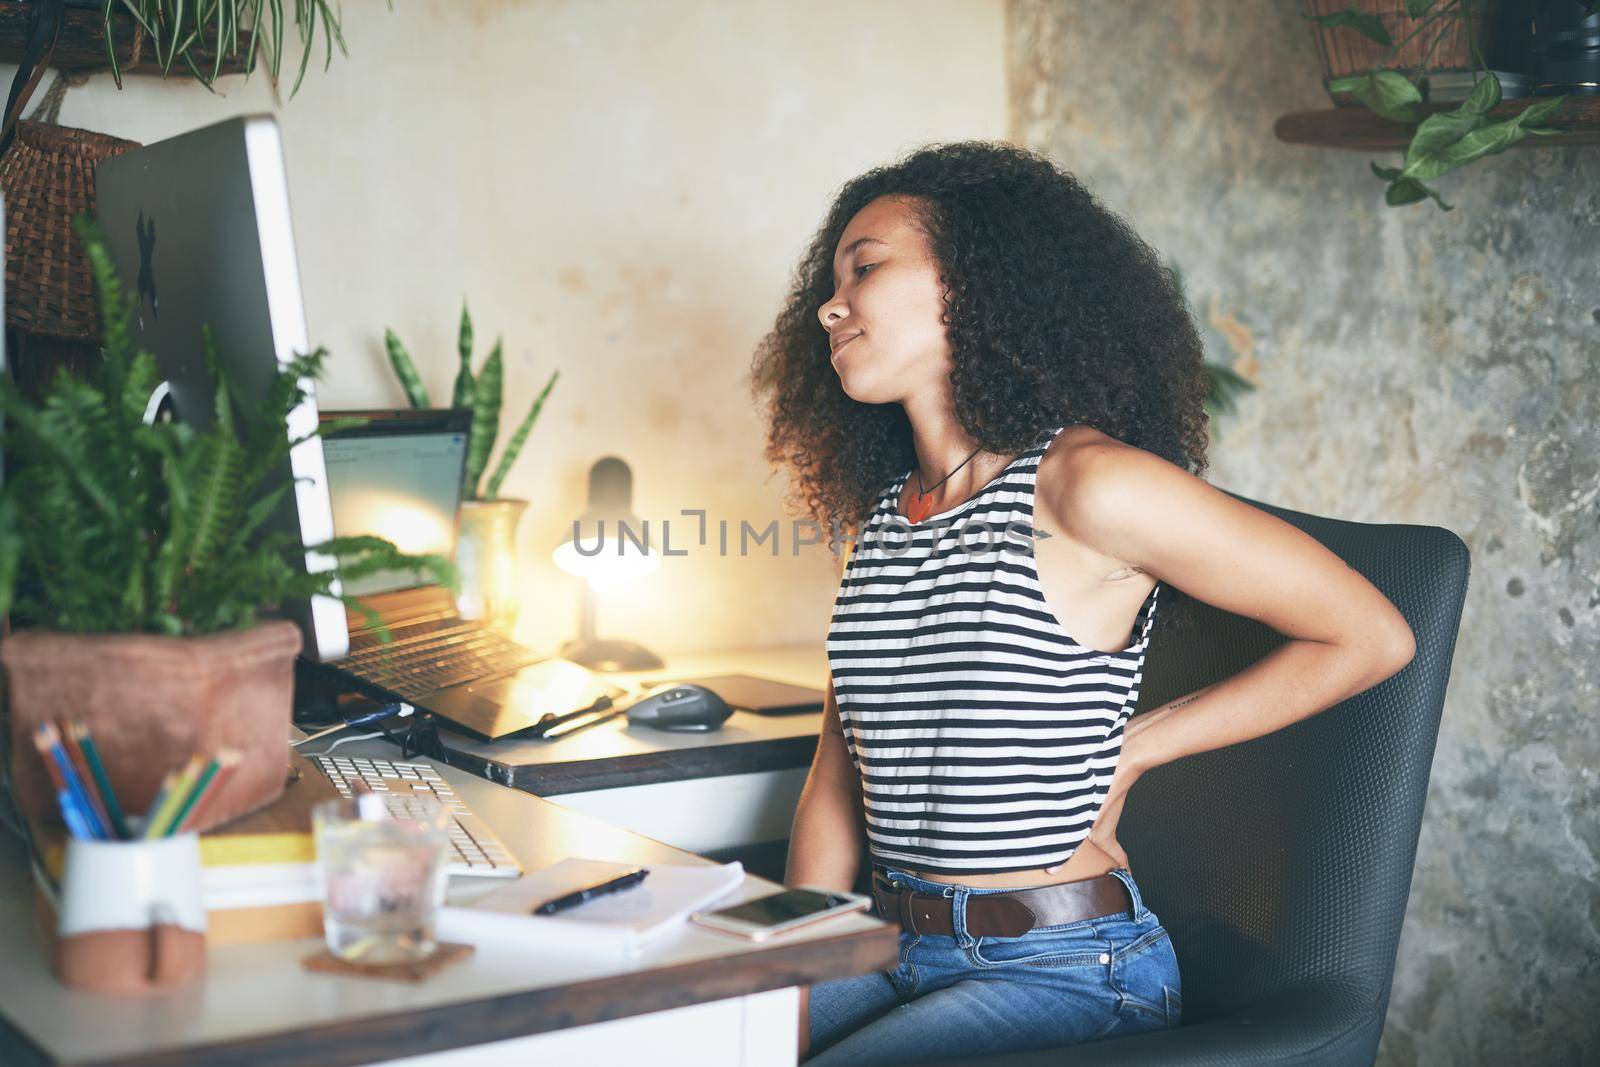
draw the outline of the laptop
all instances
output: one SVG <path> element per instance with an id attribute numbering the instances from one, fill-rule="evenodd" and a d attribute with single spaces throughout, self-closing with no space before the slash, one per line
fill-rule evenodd
<path id="1" fill-rule="evenodd" d="M 579 663 L 538 654 L 479 623 L 461 618 L 451 591 L 409 571 L 389 571 L 344 582 L 344 592 L 375 613 L 392 637 L 386 644 L 379 629 L 362 611 L 349 610 L 343 621 L 348 634 L 348 654 L 315 665 L 317 669 L 378 700 L 406 702 L 445 718 L 470 736 L 491 740 L 521 732 L 538 733 L 541 718 L 584 710 L 602 697 L 616 699 L 627 693 Z M 389 539 L 405 552 L 453 556 L 472 413 L 466 409 L 324 412 L 319 417 L 324 424 L 356 416 L 368 420 L 364 426 L 327 432 L 321 440 L 335 536 L 375 535 Z"/>

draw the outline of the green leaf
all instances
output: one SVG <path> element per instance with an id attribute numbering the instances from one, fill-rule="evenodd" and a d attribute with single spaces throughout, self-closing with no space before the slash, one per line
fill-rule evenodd
<path id="1" fill-rule="evenodd" d="M 483 496 L 483 500 L 490 501 L 497 499 L 500 488 L 526 441 L 543 404 L 560 374 L 557 369 L 551 376 L 508 443 Z"/>
<path id="2" fill-rule="evenodd" d="M 1558 111 L 1567 98 L 1567 93 L 1559 96 L 1544 99 L 1527 107 L 1519 117 L 1522 124 L 1529 133 L 1546 131 L 1536 131 L 1530 127 L 1541 126 Z M 1595 1 L 1600 4 L 1600 0 Z"/>
<path id="3" fill-rule="evenodd" d="M 1382 22 L 1377 16 L 1351 8 L 1337 13 L 1318 15 L 1303 15 L 1302 17 L 1328 28 L 1350 28 L 1379 44 L 1387 46 L 1392 45 L 1392 39 Z"/>
<path id="4" fill-rule="evenodd" d="M 1417 117 L 1414 105 L 1421 102 L 1421 93 L 1411 81 L 1397 72 L 1385 70 L 1334 79 L 1328 83 L 1329 91 L 1336 93 L 1350 92 L 1375 112 L 1394 121 L 1415 122 Z"/>
<path id="5" fill-rule="evenodd" d="M 302 19 L 302 13 L 305 9 L 305 2 L 297 2 L 296 21 L 303 43 L 302 59 L 296 79 L 290 94 L 291 99 L 296 95 L 307 68 L 314 45 L 316 20 L 314 14 L 308 19 Z"/>
<path id="6" fill-rule="evenodd" d="M 471 353 L 473 342 L 473 328 L 466 303 L 464 299 L 459 329 L 458 342 L 459 367 L 453 390 L 452 406 L 459 408 L 474 406 L 474 382 L 471 364 Z"/>
<path id="7" fill-rule="evenodd" d="M 1429 180 L 1435 179 L 1459 167 L 1488 155 L 1498 154 L 1526 135 L 1517 117 L 1474 129 L 1456 141 L 1407 162 L 1402 171 L 1402 177 Z"/>
<path id="8" fill-rule="evenodd" d="M 498 337 L 495 345 L 476 379 L 474 390 L 474 409 L 463 479 L 463 495 L 468 499 L 477 499 L 477 488 L 497 437 L 502 403 L 503 377 L 502 342 Z"/>
<path id="9" fill-rule="evenodd" d="M 1403 176 L 1434 177 L 1438 175 L 1418 175 L 1410 169 L 1420 161 L 1435 156 L 1484 124 L 1484 118 L 1479 114 L 1461 109 L 1432 114 L 1419 125 L 1405 151 L 1402 172 Z"/>
<path id="10" fill-rule="evenodd" d="M 1433 4 L 1436 0 L 1405 0 L 1405 8 L 1407 16 L 1413 20 L 1420 18 Z"/>
<path id="11" fill-rule="evenodd" d="M 415 366 L 403 344 L 393 330 L 385 328 L 385 344 L 390 362 L 412 408 L 419 409 L 429 408 L 429 403 L 427 393 Z"/>
<path id="12" fill-rule="evenodd" d="M 1502 99 L 1502 92 L 1498 77 L 1490 70 L 1475 84 L 1473 89 L 1460 105 L 1461 109 L 1481 115 L 1485 114 L 1500 103 Z"/>
<path id="13" fill-rule="evenodd" d="M 1389 185 L 1385 194 L 1385 202 L 1390 206 L 1399 206 L 1427 199 L 1427 195 L 1421 183 L 1413 179 L 1402 179 Z"/>
<path id="14" fill-rule="evenodd" d="M 1380 167 L 1374 162 L 1369 162 L 1372 172 L 1378 177 L 1386 181 L 1393 181 L 1400 177 L 1400 169 L 1392 167 Z"/>
<path id="15" fill-rule="evenodd" d="M 0 618 L 4 618 L 10 611 L 14 600 L 17 575 L 25 544 L 23 537 L 17 528 L 17 509 L 10 493 L 0 494 Z"/>
<path id="16" fill-rule="evenodd" d="M 1257 389 L 1251 381 L 1224 364 L 1206 361 L 1203 365 L 1208 381 L 1207 403 L 1220 415 L 1232 413 L 1236 409 L 1238 396 Z"/>
<path id="17" fill-rule="evenodd" d="M 1433 198 L 1445 212 L 1453 209 L 1453 205 L 1448 204 L 1433 190 L 1414 178 L 1403 178 L 1390 185 L 1385 194 L 1385 202 L 1390 206 L 1401 206 L 1428 198 Z"/>

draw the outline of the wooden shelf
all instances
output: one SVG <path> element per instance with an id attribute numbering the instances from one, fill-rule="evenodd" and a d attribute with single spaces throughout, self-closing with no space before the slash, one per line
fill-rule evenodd
<path id="1" fill-rule="evenodd" d="M 1363 106 L 1284 114 L 1274 123 L 1274 134 L 1286 143 L 1363 151 L 1403 150 L 1411 140 L 1416 126 L 1384 119 Z M 1514 143 L 1512 148 L 1588 145 L 1600 144 L 1600 95 L 1571 95 L 1547 124 L 1568 131 L 1554 136 L 1528 136 Z M 1503 102 L 1488 114 L 1495 120 L 1512 117 L 1543 97 L 1525 97 Z M 1421 104 L 1418 109 L 1425 114 L 1456 109 L 1460 102 Z"/>
<path id="2" fill-rule="evenodd" d="M 69 6 L 64 11 L 63 25 L 49 64 L 51 68 L 73 71 L 109 69 L 101 10 Z M 16 64 L 22 60 L 33 3 L 17 0 L 0 0 L 0 61 Z M 131 60 L 135 23 L 125 11 L 114 14 L 119 66 L 123 74 L 162 75 L 161 65 L 156 61 L 149 41 L 145 40 L 140 59 L 135 65 Z M 238 36 L 240 58 L 225 59 L 220 70 L 225 74 L 246 72 L 247 64 L 241 56 L 250 40 L 247 29 Z M 211 54 L 196 51 L 195 64 L 208 72 L 211 68 Z M 172 75 L 188 79 L 193 77 L 179 58 L 173 62 Z"/>

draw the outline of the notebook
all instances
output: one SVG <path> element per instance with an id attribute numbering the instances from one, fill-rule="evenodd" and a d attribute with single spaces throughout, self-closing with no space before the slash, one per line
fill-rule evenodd
<path id="1" fill-rule="evenodd" d="M 631 954 L 685 926 L 689 913 L 708 907 L 742 887 L 746 873 L 738 860 L 718 866 L 689 866 L 645 864 L 650 874 L 636 887 L 594 899 L 551 915 L 531 915 L 533 906 L 604 878 L 615 877 L 638 865 L 575 857 L 529 874 L 467 906 L 440 908 L 436 934 L 441 940 L 532 948 L 571 948 L 589 952 L 598 949 Z"/>

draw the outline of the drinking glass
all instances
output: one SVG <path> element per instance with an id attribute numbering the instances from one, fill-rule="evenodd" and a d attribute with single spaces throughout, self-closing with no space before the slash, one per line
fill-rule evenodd
<path id="1" fill-rule="evenodd" d="M 446 857 L 450 844 L 451 815 L 443 803 L 432 797 L 407 796 L 402 811 L 391 813 L 383 795 L 368 793 L 318 804 L 312 812 L 323 892 L 325 941 L 331 955 L 350 963 L 387 964 L 420 961 L 436 949 L 435 919 L 447 882 Z"/>

